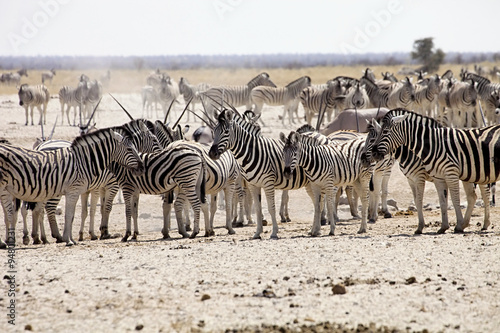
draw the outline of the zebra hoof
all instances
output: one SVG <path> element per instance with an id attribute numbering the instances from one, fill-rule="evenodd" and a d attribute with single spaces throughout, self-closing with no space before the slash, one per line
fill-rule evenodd
<path id="1" fill-rule="evenodd" d="M 384 218 L 392 218 L 393 217 L 391 213 L 390 212 L 386 212 L 385 214 L 384 212 Z"/>
<path id="2" fill-rule="evenodd" d="M 329 236 L 335 236 L 334 232 L 330 231 L 329 234 Z"/>
<path id="3" fill-rule="evenodd" d="M 270 239 L 277 240 L 280 238 L 276 235 L 273 235 L 273 233 L 270 237 Z"/>
<path id="4" fill-rule="evenodd" d="M 41 240 L 38 238 L 34 238 L 33 240 L 33 244 L 37 245 L 40 244 L 41 244 Z"/>
<path id="5" fill-rule="evenodd" d="M 83 233 L 79 233 L 79 239 L 77 240 L 82 241 L 84 240 L 83 235 Z"/>
<path id="6" fill-rule="evenodd" d="M 323 226 L 328 224 L 328 221 L 326 219 L 322 219 L 320 222 L 321 225 Z"/>
<path id="7" fill-rule="evenodd" d="M 376 222 L 376 220 L 374 219 L 369 219 L 368 223 L 371 224 L 377 223 Z"/>
<path id="8" fill-rule="evenodd" d="M 42 242 L 44 245 L 49 244 L 51 243 L 45 238 L 42 238 Z"/>
<path id="9" fill-rule="evenodd" d="M 95 234 L 91 234 L 91 240 L 97 240 L 98 238 Z"/>
<path id="10" fill-rule="evenodd" d="M 365 229 L 361 229 L 356 233 L 361 234 L 366 233 L 366 230 Z"/>
<path id="11" fill-rule="evenodd" d="M 454 229 L 454 233 L 464 233 L 464 230 L 458 227 L 455 227 Z M 444 234 L 444 231 L 443 232 Z"/>
<path id="12" fill-rule="evenodd" d="M 228 231 L 228 235 L 232 235 L 236 233 L 235 232 L 233 229 L 229 229 Z"/>
<path id="13" fill-rule="evenodd" d="M 7 248 L 7 244 L 2 241 L 0 241 L 0 249 L 6 249 Z"/>
<path id="14" fill-rule="evenodd" d="M 421 235 L 422 234 L 422 230 L 417 229 L 414 233 L 416 235 Z"/>
<path id="15" fill-rule="evenodd" d="M 56 243 L 63 243 L 64 242 L 62 238 L 60 237 L 56 237 Z"/>
<path id="16" fill-rule="evenodd" d="M 232 225 L 233 228 L 242 228 L 244 225 L 242 221 L 236 221 L 238 222 L 233 222 Z"/>
<path id="17" fill-rule="evenodd" d="M 286 217 L 286 222 L 291 222 L 291 219 L 288 217 Z"/>
<path id="18" fill-rule="evenodd" d="M 256 240 L 260 240 L 261 238 L 261 236 L 256 234 L 257 235 L 254 235 L 252 239 Z"/>
<path id="19" fill-rule="evenodd" d="M 192 231 L 191 227 L 189 226 L 191 225 L 186 225 L 185 228 L 186 231 Z"/>
<path id="20" fill-rule="evenodd" d="M 25 245 L 29 245 L 29 240 L 30 242 L 29 236 L 23 236 L 23 244 Z"/>
<path id="21" fill-rule="evenodd" d="M 169 240 L 172 238 L 168 235 L 170 234 L 164 234 L 163 237 L 164 240 Z"/>
<path id="22" fill-rule="evenodd" d="M 438 230 L 437 233 L 440 234 L 444 234 L 446 230 L 447 229 L 442 229 L 442 228 Z M 457 232 L 456 229 L 455 232 Z"/>
<path id="23" fill-rule="evenodd" d="M 126 235 L 121 239 L 121 242 L 127 242 L 128 241 L 128 237 L 130 236 Z"/>
<path id="24" fill-rule="evenodd" d="M 188 237 L 191 239 L 193 239 L 197 236 L 198 232 L 194 232 Z"/>
<path id="25" fill-rule="evenodd" d="M 71 241 L 68 241 L 66 244 L 67 247 L 71 247 L 72 246 L 76 244 Z"/>
<path id="26" fill-rule="evenodd" d="M 108 233 L 104 233 L 106 234 L 101 234 L 100 238 L 101 240 L 110 239 L 111 237 L 112 236 Z"/>

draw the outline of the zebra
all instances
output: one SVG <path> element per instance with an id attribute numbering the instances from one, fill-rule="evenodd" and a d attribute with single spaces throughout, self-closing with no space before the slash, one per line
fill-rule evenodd
<path id="1" fill-rule="evenodd" d="M 189 201 L 194 212 L 194 225 L 192 235 L 187 235 L 181 216 L 177 215 L 178 229 L 180 234 L 184 237 L 194 238 L 199 232 L 199 223 L 201 206 L 206 205 L 205 198 L 205 163 L 199 152 L 191 148 L 185 147 L 167 148 L 158 153 L 146 154 L 141 154 L 145 171 L 142 175 L 136 176 L 129 170 L 117 163 L 111 163 L 109 169 L 116 177 L 122 189 L 126 207 L 126 233 L 122 239 L 125 243 L 131 234 L 131 217 L 135 216 L 133 238 L 136 239 L 138 233 L 137 218 L 137 210 L 139 193 L 157 195 L 168 193 L 176 187 L 180 188 L 180 194 L 174 204 L 179 207 L 175 209 L 176 213 L 181 212 L 185 201 Z M 169 238 L 169 226 L 164 223 L 163 234 L 165 240 Z M 207 232 L 210 228 L 207 219 L 204 224 Z"/>
<path id="2" fill-rule="evenodd" d="M 65 199 L 65 222 L 63 239 L 69 247 L 77 243 L 72 238 L 72 225 L 76 203 L 80 194 L 86 192 L 93 179 L 99 176 L 108 165 L 113 161 L 120 163 L 139 174 L 143 173 L 143 163 L 131 141 L 130 134 L 123 136 L 116 132 L 111 128 L 106 128 L 74 139 L 70 147 L 46 152 L 33 150 L 7 145 L 0 145 L 0 167 L 1 171 L 0 198 L 6 218 L 6 232 L 15 230 L 12 202 L 14 197 L 23 200 L 31 202 L 43 202 L 64 195 Z"/>
<path id="3" fill-rule="evenodd" d="M 24 107 L 26 116 L 26 121 L 25 125 L 28 125 L 28 109 L 30 109 L 31 119 L 31 125 L 34 125 L 33 120 L 33 111 L 36 106 L 40 112 L 40 116 L 39 125 L 46 124 L 46 117 L 47 105 L 50 99 L 50 95 L 48 89 L 43 85 L 30 86 L 27 84 L 22 84 L 19 89 L 18 93 L 19 99 L 19 105 Z"/>
<path id="4" fill-rule="evenodd" d="M 178 103 L 177 99 L 180 93 L 178 87 L 177 83 L 168 76 L 164 76 L 161 80 L 160 87 L 157 91 L 158 100 L 163 110 L 165 115 L 167 115 L 170 105 L 174 102 Z"/>
<path id="5" fill-rule="evenodd" d="M 226 228 L 231 235 L 235 233 L 232 227 L 233 216 L 232 211 L 232 201 L 235 193 L 241 192 L 240 180 L 241 176 L 238 164 L 234 156 L 228 151 L 222 154 L 218 160 L 212 160 L 208 155 L 210 147 L 208 144 L 204 144 L 180 140 L 179 130 L 176 138 L 172 130 L 166 125 L 159 121 L 155 121 L 155 132 L 162 146 L 170 148 L 179 147 L 187 147 L 197 150 L 204 159 L 206 166 L 206 178 L 205 193 L 211 196 L 210 213 L 210 217 L 205 216 L 205 219 L 209 219 L 210 230 L 206 230 L 206 236 L 213 236 L 213 224 L 215 213 L 217 209 L 217 195 L 220 191 L 224 191 L 226 202 Z M 242 216 L 243 212 L 241 207 L 240 216 Z M 164 218 L 170 217 L 168 213 Z"/>
<path id="6" fill-rule="evenodd" d="M 459 180 L 480 185 L 487 185 L 498 180 L 500 176 L 499 164 L 497 161 L 500 157 L 500 125 L 470 129 L 464 129 L 441 127 L 438 122 L 431 118 L 419 115 L 413 112 L 402 109 L 395 109 L 387 113 L 381 122 L 377 137 L 372 146 L 371 152 L 375 160 L 380 159 L 402 145 L 406 146 L 421 159 L 425 166 L 433 176 L 444 179 L 449 189 L 457 218 L 457 223 L 454 232 L 463 232 L 471 220 L 463 217 L 460 207 Z M 486 230 L 490 223 L 489 218 L 489 205 L 485 201 L 485 218 L 482 230 Z"/>
<path id="7" fill-rule="evenodd" d="M 345 93 L 345 98 L 343 104 L 342 109 L 364 109 L 368 108 L 369 104 L 369 98 L 364 85 L 358 81 L 355 85 L 347 89 Z"/>
<path id="8" fill-rule="evenodd" d="M 284 87 L 257 86 L 250 93 L 250 98 L 254 106 L 254 112 L 256 115 L 260 115 L 264 104 L 271 105 L 284 105 L 284 110 L 282 120 L 284 124 L 285 115 L 288 115 L 290 124 L 295 123 L 292 115 L 298 113 L 299 96 L 302 90 L 310 86 L 311 84 L 311 80 L 309 76 L 304 76 L 291 82 Z"/>
<path id="9" fill-rule="evenodd" d="M 53 77 L 57 74 L 56 73 L 55 69 L 51 69 L 50 71 L 44 72 L 41 74 L 41 78 L 42 84 L 45 84 L 45 81 L 50 81 L 50 84 L 52 84 Z"/>
<path id="10" fill-rule="evenodd" d="M 458 81 L 453 83 L 449 90 L 448 95 L 447 106 L 449 106 L 449 120 L 450 126 L 459 127 L 477 127 L 480 123 L 481 115 L 476 107 L 477 93 L 474 82 L 471 83 L 467 82 L 460 82 Z"/>
<path id="11" fill-rule="evenodd" d="M 108 232 L 108 223 L 114 197 L 116 196 L 119 187 L 117 182 L 113 175 L 106 169 L 99 177 L 93 179 L 88 191 L 81 195 L 81 205 L 82 209 L 81 218 L 81 225 L 79 235 L 79 241 L 83 241 L 83 236 L 85 221 L 88 215 L 87 207 L 89 195 L 91 196 L 90 213 L 90 222 L 89 233 L 92 240 L 98 239 L 94 232 L 94 220 L 96 207 L 99 196 L 101 197 L 101 212 L 102 218 L 100 230 L 101 230 L 101 239 L 111 238 Z M 142 119 L 137 119 L 124 124 L 120 127 L 113 128 L 117 133 L 125 135 L 130 132 L 132 141 L 139 151 L 144 152 L 157 152 L 161 150 L 159 141 L 152 132 L 155 126 L 149 121 Z M 45 204 L 45 209 L 47 213 L 52 235 L 58 242 L 62 242 L 62 238 L 57 227 L 55 212 L 61 197 L 49 199 Z M 71 142 L 63 140 L 52 140 L 41 143 L 36 149 L 44 151 L 64 148 L 70 146 Z M 34 223 L 33 236 L 35 243 L 38 238 L 38 233 L 34 226 L 43 226 L 42 220 L 37 223 Z M 43 206 L 37 204 L 34 210 L 34 222 L 37 211 L 39 217 L 42 217 L 39 212 L 43 211 Z M 42 242 L 47 243 L 45 237 L 42 233 Z M 26 231 L 25 236 L 27 236 L 27 228 Z"/>
<path id="12" fill-rule="evenodd" d="M 193 111 L 197 103 L 201 103 L 201 99 L 199 94 L 209 89 L 210 85 L 206 83 L 200 83 L 196 85 L 191 85 L 185 77 L 181 77 L 178 84 L 180 93 L 183 97 L 185 102 L 191 101 Z M 188 113 L 187 121 L 190 122 L 190 113 Z"/>
<path id="13" fill-rule="evenodd" d="M 152 86 L 151 85 L 147 85 L 142 88 L 141 92 L 142 104 L 142 117 L 152 118 L 152 112 L 153 104 L 155 109 L 156 113 L 157 118 L 158 116 L 157 109 L 158 97 L 158 93 L 156 89 Z"/>
<path id="14" fill-rule="evenodd" d="M 405 175 L 412 192 L 418 215 L 418 226 L 414 234 L 422 234 L 425 223 L 423 212 L 423 198 L 426 181 L 432 182 L 435 186 L 439 198 L 442 220 L 441 227 L 438 233 L 443 233 L 449 228 L 448 215 L 448 201 L 447 192 L 448 188 L 444 179 L 433 177 L 427 170 L 421 159 L 407 147 L 402 145 L 395 149 L 391 156 L 398 161 L 401 172 Z M 365 152 L 362 157 L 364 163 L 369 163 L 371 156 L 367 156 L 366 152 L 371 151 L 374 142 L 377 136 L 377 127 L 373 124 L 377 120 L 368 123 L 368 134 L 366 139 Z M 466 219 L 472 215 L 472 211 L 474 207 L 476 198 L 470 186 L 472 184 L 462 181 L 465 191 L 473 194 L 467 196 L 468 203 L 466 214 Z M 487 203 L 489 198 L 489 187 L 484 185 L 479 185 L 484 203 Z"/>
<path id="15" fill-rule="evenodd" d="M 23 68 L 21 69 L 14 73 L 10 72 L 11 73 L 4 73 L 0 75 L 0 82 L 4 82 L 8 85 L 16 85 L 16 86 L 20 85 L 22 75 L 28 77 L 27 69 Z"/>
<path id="16" fill-rule="evenodd" d="M 412 106 L 414 107 L 415 111 L 423 115 L 431 116 L 435 116 L 435 112 L 438 96 L 442 88 L 441 85 L 441 79 L 438 74 L 424 80 L 419 80 L 415 87 L 415 98 Z"/>
<path id="17" fill-rule="evenodd" d="M 400 82 L 384 84 L 379 86 L 366 75 L 361 78 L 360 82 L 365 85 L 367 93 L 370 99 L 371 107 L 386 107 L 390 109 L 398 107 L 407 107 L 415 100 L 415 89 L 409 77 L 407 77 Z"/>
<path id="18" fill-rule="evenodd" d="M 299 96 L 305 112 L 305 121 L 311 126 L 312 118 L 315 114 L 318 114 L 318 121 L 326 112 L 327 116 L 327 121 L 330 122 L 333 111 L 336 106 L 340 104 L 344 97 L 340 97 L 343 91 L 340 80 L 336 80 L 326 89 L 322 90 L 318 90 L 312 87 L 305 88 L 300 94 Z"/>
<path id="19" fill-rule="evenodd" d="M 479 97 L 482 102 L 482 107 L 484 107 L 484 113 L 489 125 L 492 125 L 498 123 L 497 119 L 500 114 L 499 97 L 500 83 L 493 83 L 485 77 L 472 73 L 468 73 L 466 78 L 474 82 L 476 86 Z"/>
<path id="20" fill-rule="evenodd" d="M 199 94 L 205 108 L 205 112 L 211 117 L 215 115 L 214 111 L 220 107 L 223 100 L 234 107 L 246 106 L 246 110 L 250 110 L 252 107 L 252 103 L 250 98 L 250 94 L 253 89 L 258 86 L 267 86 L 276 88 L 276 85 L 272 82 L 268 73 L 264 72 L 259 74 L 249 81 L 247 84 L 238 86 L 219 86 L 213 87 Z"/>
<path id="21" fill-rule="evenodd" d="M 353 185 L 362 202 L 361 225 L 357 233 L 365 233 L 367 229 L 368 202 L 369 184 L 373 169 L 372 165 L 366 168 L 361 165 L 361 156 L 365 142 L 364 137 L 348 140 L 343 143 L 322 144 L 320 140 L 292 131 L 287 137 L 281 132 L 280 137 L 284 144 L 283 150 L 284 162 L 284 176 L 289 178 L 297 167 L 301 166 L 309 180 L 315 212 L 310 236 L 320 236 L 320 225 L 321 208 L 320 199 L 323 192 L 326 196 L 328 219 L 330 223 L 330 235 L 334 235 L 335 229 L 335 222 L 338 218 L 334 209 L 336 186 Z"/>
<path id="22" fill-rule="evenodd" d="M 93 80 L 88 82 L 88 91 L 86 95 L 84 106 L 85 106 L 85 119 L 89 119 L 92 111 L 96 106 L 101 98 L 102 98 L 102 84 L 97 80 Z"/>
<path id="23" fill-rule="evenodd" d="M 244 179 L 246 180 L 256 204 L 257 229 L 253 239 L 259 239 L 263 230 L 262 223 L 263 218 L 260 197 L 261 188 L 263 188 L 267 199 L 268 209 L 272 219 L 273 228 L 271 235 L 272 239 L 278 239 L 278 226 L 276 218 L 275 197 L 275 189 L 287 190 L 298 189 L 305 186 L 309 183 L 305 174 L 302 169 L 298 168 L 291 178 L 285 178 L 283 174 L 283 144 L 281 140 L 267 138 L 261 135 L 260 127 L 255 123 L 259 120 L 257 116 L 250 122 L 238 114 L 232 109 L 224 109 L 217 118 L 217 124 L 214 130 L 214 141 L 209 153 L 210 158 L 217 159 L 228 149 L 233 153 L 241 168 Z"/>
<path id="24" fill-rule="evenodd" d="M 76 110 L 78 106 L 80 114 L 82 113 L 82 108 L 86 100 L 88 92 L 88 86 L 87 82 L 79 82 L 78 87 L 74 88 L 67 86 L 63 86 L 59 91 L 59 99 L 61 106 L 61 126 L 64 122 L 64 113 L 66 112 L 68 123 L 70 125 L 76 126 Z M 70 110 L 73 106 L 73 124 L 71 123 L 70 118 Z M 64 109 L 66 105 L 66 110 Z"/>

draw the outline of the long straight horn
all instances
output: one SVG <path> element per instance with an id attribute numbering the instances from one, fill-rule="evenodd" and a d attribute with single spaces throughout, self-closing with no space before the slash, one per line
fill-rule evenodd
<path id="1" fill-rule="evenodd" d="M 486 126 L 485 116 L 481 105 L 481 102 L 478 100 L 480 112 L 482 117 L 484 127 L 485 126 Z"/>
<path id="2" fill-rule="evenodd" d="M 176 128 L 187 109 L 193 98 L 191 98 L 186 105 L 180 116 L 176 122 L 172 127 L 172 128 Z"/>
<path id="3" fill-rule="evenodd" d="M 58 118 L 58 114 L 56 117 L 56 120 L 53 127 L 49 137 L 48 140 L 51 140 L 53 136 L 57 123 Z"/>
<path id="4" fill-rule="evenodd" d="M 42 137 L 42 141 L 45 141 L 44 131 L 43 122 L 43 120 L 40 125 L 41 125 L 41 131 Z"/>
<path id="5" fill-rule="evenodd" d="M 131 119 L 129 120 L 134 120 L 134 119 L 130 114 L 122 105 L 116 98 L 109 93 L 108 93 L 122 109 L 128 116 Z M 95 113 L 95 110 L 94 111 Z"/>
<path id="6" fill-rule="evenodd" d="M 205 101 L 204 103 L 204 98 L 200 98 L 201 103 L 203 107 L 202 113 L 205 115 L 209 123 L 215 128 L 215 123 L 213 119 L 211 117 L 206 110 Z M 210 96 L 206 95 L 202 95 L 208 97 L 210 98 Z M 206 120 L 202 119 L 203 122 L 206 122 L 204 121 Z M 195 114 L 194 111 L 193 114 Z"/>
<path id="7" fill-rule="evenodd" d="M 360 132 L 359 124 L 358 115 L 357 107 L 355 105 L 355 114 L 356 120 L 357 132 Z"/>
<path id="8" fill-rule="evenodd" d="M 316 127 L 316 131 L 319 131 L 320 126 L 322 119 L 323 100 L 322 98 L 320 101 L 320 105 L 317 121 Z"/>
<path id="9" fill-rule="evenodd" d="M 87 125 L 87 129 L 90 123 L 90 119 L 92 119 L 102 99 L 102 97 L 101 97 L 95 107 L 89 119 L 89 121 Z"/>
<path id="10" fill-rule="evenodd" d="M 192 113 L 193 115 L 199 119 L 204 122 L 205 120 L 193 111 L 191 110 L 187 110 L 187 111 Z M 213 121 L 209 119 L 209 123 L 207 123 L 207 126 L 211 128 L 212 130 L 216 127 L 215 126 L 212 122 Z"/>
<path id="11" fill-rule="evenodd" d="M 169 107 L 165 115 L 165 117 L 163 123 L 165 124 L 167 123 L 167 119 L 169 115 L 174 102 L 177 100 L 173 99 L 169 106 Z"/>

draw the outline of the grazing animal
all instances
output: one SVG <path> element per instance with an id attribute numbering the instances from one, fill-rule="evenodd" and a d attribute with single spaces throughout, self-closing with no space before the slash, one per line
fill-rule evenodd
<path id="1" fill-rule="evenodd" d="M 46 115 L 47 107 L 50 97 L 48 89 L 43 85 L 30 86 L 27 84 L 22 84 L 19 89 L 18 93 L 19 99 L 19 105 L 24 107 L 26 116 L 26 121 L 25 125 L 28 125 L 28 109 L 30 110 L 31 120 L 31 125 L 34 125 L 33 118 L 33 112 L 35 107 L 39 109 L 40 115 L 39 125 L 46 124 Z"/>
<path id="2" fill-rule="evenodd" d="M 381 128 L 377 130 L 378 134 L 372 146 L 371 153 L 375 160 L 383 158 L 386 154 L 390 154 L 398 147 L 402 145 L 407 146 L 424 164 L 431 174 L 446 181 L 456 213 L 457 221 L 455 232 L 462 232 L 468 226 L 469 220 L 464 219 L 460 207 L 459 181 L 487 185 L 500 179 L 500 172 L 498 160 L 500 156 L 500 125 L 470 129 L 463 129 L 443 127 L 435 120 L 403 109 L 397 109 L 389 111 L 381 121 Z M 485 219 L 482 230 L 486 230 L 489 225 L 489 206 L 485 204 Z"/>
<path id="3" fill-rule="evenodd" d="M 157 108 L 157 104 L 159 100 L 158 93 L 156 89 L 153 86 L 147 85 L 142 88 L 141 92 L 142 104 L 142 117 L 146 117 L 150 119 L 152 118 L 152 112 L 153 104 L 156 114 L 157 118 L 158 117 Z"/>
<path id="4" fill-rule="evenodd" d="M 248 82 L 246 85 L 234 86 L 220 86 L 212 87 L 204 92 L 200 93 L 201 98 L 207 114 L 211 117 L 215 116 L 215 110 L 221 108 L 222 101 L 234 107 L 246 106 L 246 110 L 250 110 L 252 107 L 252 102 L 250 98 L 250 94 L 253 89 L 258 86 L 263 86 L 276 87 L 276 85 L 272 82 L 268 73 L 262 72 Z"/>
<path id="5" fill-rule="evenodd" d="M 41 78 L 42 84 L 45 84 L 46 81 L 49 81 L 51 85 L 52 83 L 53 78 L 56 74 L 56 73 L 55 69 L 51 69 L 50 71 L 44 72 L 41 74 Z"/>
<path id="6" fill-rule="evenodd" d="M 288 115 L 290 124 L 294 123 L 293 114 L 298 114 L 299 96 L 301 91 L 311 85 L 311 80 L 309 76 L 304 76 L 283 87 L 259 86 L 252 89 L 250 96 L 251 100 L 254 105 L 254 112 L 256 115 L 260 115 L 264 104 L 271 105 L 284 105 L 284 110 L 282 120 L 283 124 L 284 122 L 285 115 Z"/>
<path id="7" fill-rule="evenodd" d="M 327 136 L 336 131 L 343 130 L 352 130 L 357 131 L 363 133 L 367 133 L 367 120 L 370 121 L 375 118 L 376 120 L 382 119 L 389 110 L 390 109 L 384 108 L 372 108 L 368 109 L 364 109 L 360 110 L 348 109 L 343 111 L 331 122 L 320 132 Z"/>
<path id="8" fill-rule="evenodd" d="M 191 85 L 185 77 L 181 77 L 179 84 L 179 92 L 183 97 L 186 104 L 190 101 L 193 110 L 197 109 L 196 108 L 196 104 L 201 103 L 201 99 L 199 94 L 209 89 L 210 85 L 206 83 L 200 83 L 196 85 Z M 187 122 L 191 121 L 190 120 L 190 113 L 188 113 Z"/>
<path id="9" fill-rule="evenodd" d="M 283 141 L 267 138 L 261 135 L 260 127 L 256 123 L 257 119 L 253 118 L 252 121 L 248 121 L 233 110 L 226 110 L 221 111 L 217 119 L 217 125 L 214 130 L 214 141 L 208 155 L 213 159 L 217 159 L 228 149 L 233 153 L 241 168 L 243 176 L 246 180 L 252 194 L 255 204 L 257 219 L 257 229 L 253 239 L 259 239 L 263 230 L 262 221 L 263 217 L 260 198 L 261 188 L 263 188 L 267 199 L 268 209 L 272 219 L 273 226 L 271 238 L 278 239 L 278 226 L 276 218 L 275 198 L 275 189 L 288 190 L 297 189 L 308 185 L 308 180 L 302 169 L 298 168 L 289 179 L 283 175 Z"/>
<path id="10" fill-rule="evenodd" d="M 67 120 L 69 125 L 76 126 L 76 111 L 78 107 L 80 115 L 81 113 L 86 101 L 87 96 L 88 92 L 88 82 L 79 82 L 77 88 L 73 88 L 68 86 L 64 86 L 60 89 L 59 94 L 59 99 L 61 106 L 61 126 L 64 122 L 64 113 L 66 113 Z M 70 118 L 70 109 L 73 108 L 73 123 L 71 123 Z"/>
<path id="11" fill-rule="evenodd" d="M 1 172 L 0 197 L 7 223 L 6 228 L 7 232 L 15 227 L 12 203 L 14 197 L 23 200 L 31 202 L 42 202 L 65 195 L 65 223 L 63 239 L 68 245 L 76 244 L 72 237 L 72 225 L 76 203 L 80 195 L 87 191 L 93 179 L 97 178 L 111 162 L 115 161 L 133 170 L 138 174 L 143 171 L 143 165 L 135 147 L 132 145 L 130 135 L 123 136 L 115 132 L 112 128 L 97 131 L 75 139 L 70 147 L 51 151 L 39 151 L 6 145 L 0 145 L 0 166 Z"/>
<path id="12" fill-rule="evenodd" d="M 305 88 L 300 94 L 300 99 L 304 109 L 306 121 L 310 126 L 314 115 L 320 116 L 320 111 L 322 118 L 325 113 L 327 116 L 327 121 L 331 121 L 331 116 L 335 108 L 340 105 L 344 97 L 342 96 L 343 90 L 342 86 L 339 80 L 334 80 L 330 86 L 322 91 L 312 87 Z"/>

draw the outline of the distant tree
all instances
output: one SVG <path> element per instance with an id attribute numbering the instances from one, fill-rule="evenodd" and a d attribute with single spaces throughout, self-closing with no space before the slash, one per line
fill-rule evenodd
<path id="1" fill-rule="evenodd" d="M 411 53 L 411 58 L 419 61 L 423 65 L 422 70 L 429 72 L 436 72 L 444 61 L 445 53 L 440 49 L 434 50 L 434 45 L 432 36 L 427 38 L 419 39 L 414 42 L 413 49 L 414 49 Z"/>

